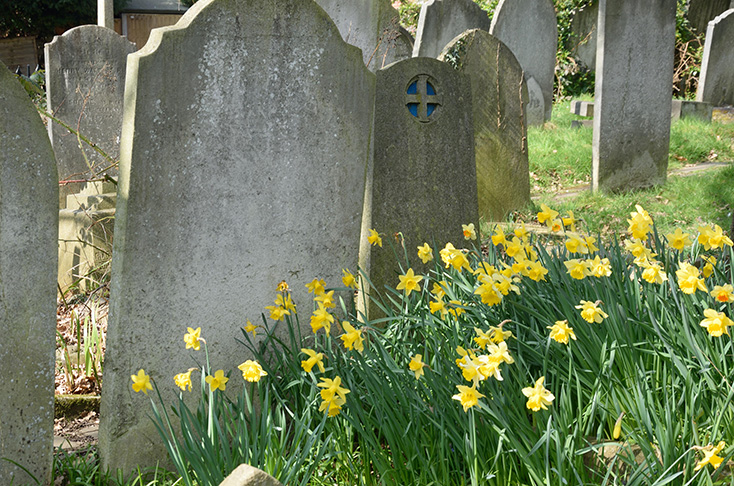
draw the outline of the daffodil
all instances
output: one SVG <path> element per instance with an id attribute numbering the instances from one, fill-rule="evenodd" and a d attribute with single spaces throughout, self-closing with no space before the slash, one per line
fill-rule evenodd
<path id="1" fill-rule="evenodd" d="M 486 347 L 492 359 L 509 364 L 514 364 L 514 358 L 509 354 L 509 350 L 506 342 L 504 341 L 497 344 L 491 344 Z"/>
<path id="2" fill-rule="evenodd" d="M 325 281 L 321 279 L 314 278 L 311 282 L 305 285 L 307 288 L 309 293 L 313 293 L 316 296 L 320 295 L 325 292 Z"/>
<path id="3" fill-rule="evenodd" d="M 463 235 L 466 240 L 476 240 L 477 236 L 474 224 L 470 223 L 471 224 L 465 225 L 462 224 L 462 229 Z"/>
<path id="4" fill-rule="evenodd" d="M 725 284 L 722 286 L 715 286 L 713 290 L 709 293 L 716 301 L 724 303 L 729 303 L 734 302 L 734 287 L 729 284 Z"/>
<path id="5" fill-rule="evenodd" d="M 557 211 L 553 210 L 546 205 L 541 203 L 541 212 L 537 213 L 538 222 L 541 224 L 545 224 L 550 227 L 553 220 L 557 217 L 559 213 Z"/>
<path id="6" fill-rule="evenodd" d="M 485 332 L 479 328 L 475 327 L 474 328 L 477 337 L 473 337 L 475 342 L 479 348 L 485 348 L 492 343 L 491 337 L 490 335 L 490 331 Z"/>
<path id="7" fill-rule="evenodd" d="M 382 240 L 381 238 L 375 229 L 370 229 L 369 231 L 368 242 L 373 246 L 377 246 L 382 247 Z"/>
<path id="8" fill-rule="evenodd" d="M 538 281 L 545 280 L 545 275 L 548 275 L 548 270 L 538 261 L 525 261 L 525 271 L 524 275 L 533 280 Z"/>
<path id="9" fill-rule="evenodd" d="M 732 240 L 724 234 L 722 229 L 719 225 L 714 225 L 714 228 L 708 227 L 698 227 L 700 233 L 698 238 L 698 242 L 703 245 L 705 250 L 721 248 L 725 245 L 732 246 Z"/>
<path id="10" fill-rule="evenodd" d="M 652 219 L 647 212 L 639 205 L 635 205 L 637 211 L 630 213 L 631 219 L 626 220 L 629 224 L 628 231 L 634 239 L 645 241 L 653 223 Z"/>
<path id="11" fill-rule="evenodd" d="M 522 393 L 528 398 L 526 405 L 527 408 L 535 412 L 536 412 L 542 409 L 547 410 L 547 408 L 555 398 L 553 394 L 543 386 L 545 377 L 543 376 L 538 379 L 533 387 L 527 387 L 522 389 Z"/>
<path id="12" fill-rule="evenodd" d="M 718 468 L 723 462 L 723 458 L 717 455 L 724 449 L 726 445 L 724 441 L 720 441 L 715 447 L 711 444 L 701 449 L 704 453 L 704 458 L 699 461 L 695 466 L 694 471 L 698 471 L 706 465 L 708 464 L 712 465 L 714 469 L 718 469 Z"/>
<path id="13" fill-rule="evenodd" d="M 132 383 L 133 381 L 132 387 L 133 391 L 137 393 L 141 391 L 147 395 L 148 390 L 152 390 L 153 387 L 150 381 L 150 376 L 146 375 L 143 369 L 140 369 L 136 375 L 131 375 Z"/>
<path id="14" fill-rule="evenodd" d="M 425 277 L 415 275 L 413 269 L 409 268 L 405 275 L 398 276 L 400 281 L 396 288 L 398 290 L 405 290 L 407 296 L 409 296 L 412 291 L 416 291 L 420 292 L 421 290 L 420 282 Z"/>
<path id="15" fill-rule="evenodd" d="M 415 378 L 419 380 L 422 375 L 423 377 L 424 372 L 423 368 L 427 366 L 422 360 L 422 354 L 415 354 L 411 359 L 409 363 L 409 369 L 415 374 Z"/>
<path id="16" fill-rule="evenodd" d="M 462 305 L 464 305 L 461 301 L 453 299 L 449 301 L 448 312 L 452 315 L 457 318 L 462 314 L 466 312 Z"/>
<path id="17" fill-rule="evenodd" d="M 680 228 L 676 228 L 674 232 L 666 235 L 665 236 L 670 246 L 679 251 L 683 250 L 687 246 L 691 244 L 690 235 L 689 233 L 684 233 Z"/>
<path id="18" fill-rule="evenodd" d="M 506 243 L 506 236 L 500 226 L 496 226 L 494 234 L 491 236 L 491 240 L 494 246 L 499 246 L 500 244 L 505 245 Z"/>
<path id="19" fill-rule="evenodd" d="M 322 373 L 325 372 L 325 369 L 322 361 L 324 357 L 323 353 L 316 353 L 314 350 L 306 348 L 301 348 L 301 352 L 308 355 L 310 357 L 306 360 L 301 361 L 301 365 L 305 372 L 310 373 L 314 365 L 316 365 Z"/>
<path id="20" fill-rule="evenodd" d="M 462 385 L 457 385 L 457 388 L 460 392 L 451 398 L 460 402 L 465 412 L 466 412 L 472 407 L 477 405 L 479 399 L 486 396 L 482 394 L 476 390 L 475 386 L 469 387 Z"/>
<path id="21" fill-rule="evenodd" d="M 247 360 L 238 366 L 238 368 L 242 373 L 244 379 L 249 382 L 255 382 L 259 381 L 261 377 L 267 376 L 267 372 L 263 370 L 262 366 L 256 361 L 252 360 Z"/>
<path id="22" fill-rule="evenodd" d="M 342 326 L 345 332 L 340 338 L 343 342 L 346 349 L 350 350 L 355 349 L 361 353 L 362 353 L 364 349 L 363 344 L 364 339 L 362 336 L 362 331 L 356 329 L 347 321 L 342 322 Z"/>
<path id="23" fill-rule="evenodd" d="M 323 388 L 320 393 L 321 397 L 324 402 L 332 402 L 336 400 L 340 407 L 346 400 L 346 394 L 350 393 L 350 390 L 341 386 L 341 378 L 337 375 L 333 380 L 328 378 L 320 378 L 321 382 L 317 384 L 318 387 Z"/>
<path id="24" fill-rule="evenodd" d="M 662 284 L 664 282 L 668 280 L 667 275 L 659 262 L 655 261 L 647 261 L 643 266 L 644 270 L 642 274 L 643 279 L 650 283 Z"/>
<path id="25" fill-rule="evenodd" d="M 438 298 L 437 300 L 429 302 L 429 309 L 432 315 L 436 313 L 436 312 L 440 312 L 440 318 L 444 318 L 448 313 L 448 311 L 442 298 Z"/>
<path id="26" fill-rule="evenodd" d="M 429 243 L 425 243 L 421 246 L 416 247 L 418 251 L 418 256 L 424 264 L 428 263 L 429 261 L 433 260 L 434 257 L 432 248 L 427 244 Z"/>
<path id="27" fill-rule="evenodd" d="M 704 315 L 706 318 L 701 321 L 700 325 L 705 328 L 710 335 L 714 337 L 720 337 L 724 334 L 728 334 L 728 330 L 727 327 L 734 325 L 734 322 L 730 319 L 722 312 L 718 312 L 712 309 L 704 309 Z"/>
<path id="28" fill-rule="evenodd" d="M 502 322 L 498 327 L 490 326 L 489 333 L 491 341 L 495 344 L 498 344 L 503 342 L 511 337 L 514 337 L 511 331 L 504 331 L 502 328 Z"/>
<path id="29" fill-rule="evenodd" d="M 347 269 L 342 269 L 343 274 L 342 281 L 345 287 L 352 288 L 357 288 L 357 282 L 355 276 Z"/>
<path id="30" fill-rule="evenodd" d="M 702 278 L 701 280 L 699 270 L 694 266 L 686 262 L 679 262 L 679 268 L 676 272 L 679 287 L 683 293 L 692 294 L 699 290 L 706 292 L 708 291 Z"/>
<path id="31" fill-rule="evenodd" d="M 567 250 L 571 253 L 575 253 L 588 254 L 589 252 L 586 242 L 585 238 L 576 233 L 568 233 L 567 238 L 565 242 L 565 246 Z"/>
<path id="32" fill-rule="evenodd" d="M 174 382 L 181 390 L 185 391 L 188 386 L 189 392 L 193 391 L 192 390 L 191 374 L 194 369 L 194 368 L 187 370 L 187 372 L 174 375 Z"/>
<path id="33" fill-rule="evenodd" d="M 253 337 L 256 337 L 256 329 L 260 326 L 255 325 L 254 326 L 248 318 L 244 327 L 244 330 L 247 332 L 252 333 Z"/>
<path id="34" fill-rule="evenodd" d="M 283 307 L 275 305 L 271 306 L 267 306 L 264 308 L 270 311 L 270 318 L 276 321 L 282 321 L 286 315 L 290 315 L 290 312 Z"/>
<path id="35" fill-rule="evenodd" d="M 446 294 L 446 290 L 448 286 L 447 282 L 444 280 L 438 282 L 434 282 L 432 288 L 431 293 L 438 299 L 442 299 Z"/>
<path id="36" fill-rule="evenodd" d="M 310 324 L 314 333 L 316 333 L 319 329 L 324 328 L 327 334 L 330 333 L 330 325 L 334 322 L 334 318 L 320 303 L 318 309 L 314 311 L 314 312 L 310 319 Z"/>
<path id="37" fill-rule="evenodd" d="M 584 260 L 574 259 L 564 261 L 564 265 L 566 266 L 568 274 L 574 279 L 581 280 L 589 274 L 589 270 L 587 262 Z"/>
<path id="38" fill-rule="evenodd" d="M 562 218 L 562 222 L 564 227 L 568 227 L 572 231 L 576 231 L 575 225 L 576 223 L 576 219 L 575 219 L 573 211 L 568 210 L 570 211 L 567 212 L 568 216 Z"/>
<path id="39" fill-rule="evenodd" d="M 327 309 L 336 307 L 333 299 L 334 293 L 333 290 L 328 292 L 323 292 L 322 294 L 318 295 L 314 298 L 314 302 Z"/>
<path id="40" fill-rule="evenodd" d="M 296 310 L 295 306 L 292 301 L 290 294 L 282 295 L 284 294 L 278 294 L 274 302 L 276 305 L 288 310 L 294 311 Z"/>
<path id="41" fill-rule="evenodd" d="M 207 384 L 209 384 L 211 391 L 215 391 L 218 389 L 225 392 L 226 384 L 230 378 L 225 377 L 222 369 L 217 370 L 213 376 L 212 375 L 206 376 L 205 380 Z"/>
<path id="42" fill-rule="evenodd" d="M 550 338 L 554 339 L 557 343 L 568 344 L 570 338 L 576 340 L 576 336 L 572 328 L 568 324 L 567 319 L 562 321 L 555 321 L 555 325 L 546 327 L 550 330 Z"/>
<path id="43" fill-rule="evenodd" d="M 284 280 L 283 280 L 277 285 L 276 290 L 279 292 L 288 292 L 291 290 L 290 289 L 286 281 Z"/>
<path id="44" fill-rule="evenodd" d="M 587 259 L 585 263 L 591 276 L 602 278 L 600 277 L 607 277 L 611 276 L 612 271 L 610 262 L 608 258 L 601 259 L 598 255 L 593 259 Z"/>
<path id="45" fill-rule="evenodd" d="M 187 332 L 184 336 L 184 340 L 186 344 L 186 349 L 192 348 L 195 350 L 200 350 L 200 338 L 201 328 L 199 327 L 195 330 L 188 326 Z"/>
<path id="46" fill-rule="evenodd" d="M 600 323 L 609 316 L 599 308 L 597 303 L 581 300 L 579 305 L 574 307 L 581 310 L 581 317 L 588 322 L 593 323 Z"/>
<path id="47" fill-rule="evenodd" d="M 516 236 L 517 237 L 522 241 L 526 241 L 529 237 L 529 233 L 526 227 L 524 222 L 522 222 L 520 226 L 516 226 L 513 231 Z"/>
<path id="48" fill-rule="evenodd" d="M 706 262 L 703 267 L 701 272 L 705 278 L 709 278 L 714 272 L 714 266 L 717 260 L 714 256 L 703 256 L 702 259 Z"/>
<path id="49" fill-rule="evenodd" d="M 479 295 L 481 299 L 482 303 L 491 306 L 499 304 L 502 300 L 502 294 L 491 279 L 485 279 L 481 285 L 480 284 L 473 294 Z"/>

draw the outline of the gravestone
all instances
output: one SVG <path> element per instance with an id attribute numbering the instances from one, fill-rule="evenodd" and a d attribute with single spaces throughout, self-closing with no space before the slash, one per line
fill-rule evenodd
<path id="1" fill-rule="evenodd" d="M 421 6 L 416 34 L 415 44 L 413 50 L 413 57 L 431 57 L 436 58 L 450 41 L 465 31 L 475 28 L 488 31 L 490 26 L 490 20 L 487 13 L 471 0 L 428 0 Z"/>
<path id="2" fill-rule="evenodd" d="M 550 120 L 552 109 L 558 31 L 556 15 L 553 0 L 500 0 L 493 16 L 490 33 L 508 46 L 523 67 L 530 90 L 529 78 L 533 76 L 540 87 L 543 95 L 543 121 Z M 528 114 L 528 125 L 536 125 L 535 117 Z"/>
<path id="3" fill-rule="evenodd" d="M 384 236 L 384 248 L 372 247 L 369 259 L 370 278 L 375 289 L 382 293 L 386 284 L 394 288 L 398 282 L 396 259 L 388 243 L 396 233 L 401 232 L 415 272 L 420 275 L 434 264 L 423 265 L 415 255 L 417 246 L 427 242 L 441 247 L 433 249 L 435 254 L 449 241 L 458 248 L 464 242 L 461 224 L 478 223 L 477 187 L 472 119 L 471 83 L 466 75 L 453 69 L 449 64 L 431 58 L 419 57 L 395 63 L 377 72 L 377 89 L 375 102 L 374 155 L 371 200 L 365 205 L 371 208 L 371 226 Z"/>
<path id="4" fill-rule="evenodd" d="M 676 19 L 676 0 L 599 0 L 599 35 L 596 72 L 592 184 L 593 190 L 621 191 L 663 183 L 666 179 L 670 135 L 671 91 L 672 86 Z"/>
<path id="5" fill-rule="evenodd" d="M 585 6 L 576 11 L 571 21 L 571 34 L 568 38 L 566 47 L 583 66 L 592 71 L 595 69 L 596 59 L 597 19 L 598 17 L 598 1 Z"/>
<path id="6" fill-rule="evenodd" d="M 528 99 L 521 66 L 508 47 L 486 31 L 476 29 L 467 32 L 453 40 L 439 56 L 439 60 L 452 59 L 451 64 L 470 79 L 471 91 L 479 216 L 489 221 L 502 221 L 512 211 L 522 208 L 530 202 L 529 169 L 527 145 L 527 133 L 523 111 Z"/>
<path id="7" fill-rule="evenodd" d="M 690 0 L 687 13 L 687 17 L 692 27 L 700 34 L 706 34 L 708 23 L 723 13 L 730 8 L 734 8 L 734 4 L 727 0 Z"/>
<path id="8" fill-rule="evenodd" d="M 21 85 L 5 65 L 0 63 L 0 327 L 3 333 L 0 348 L 0 430 L 0 485 L 35 483 L 22 468 L 26 469 L 44 485 L 51 484 L 54 404 L 54 363 L 56 316 L 56 280 L 58 216 L 57 177 L 53 152 L 41 118 Z"/>
<path id="9" fill-rule="evenodd" d="M 688 118 L 696 118 L 705 122 L 711 122 L 712 120 L 714 106 L 710 103 L 686 100 L 673 100 L 671 111 L 671 121 Z"/>
<path id="10" fill-rule="evenodd" d="M 734 105 L 734 8 L 732 8 L 717 17 L 708 24 L 706 35 L 702 65 L 696 100 L 712 103 L 716 106 L 729 105 Z"/>
<path id="11" fill-rule="evenodd" d="M 373 72 L 395 61 L 411 57 L 413 46 L 412 36 L 399 23 L 399 13 L 392 6 L 389 0 L 374 0 L 354 2 L 353 0 L 315 0 L 325 10 L 339 29 L 345 41 L 360 48 L 362 52 L 365 65 Z"/>
<path id="12" fill-rule="evenodd" d="M 99 438 L 100 453 L 105 467 L 151 466 L 164 457 L 164 449 L 150 420 L 148 400 L 132 392 L 130 376 L 142 367 L 157 382 L 166 405 L 177 397 L 173 375 L 186 371 L 203 352 L 185 351 L 183 337 L 187 327 L 200 327 L 214 369 L 236 370 L 226 389 L 233 394 L 243 384 L 235 367 L 251 356 L 236 341 L 247 318 L 255 323 L 273 302 L 279 282 L 287 279 L 307 330 L 311 301 L 304 284 L 317 277 L 341 287 L 342 268 L 356 269 L 366 169 L 369 162 L 375 77 L 365 66 L 359 49 L 346 43 L 327 14 L 311 0 L 199 0 L 175 26 L 154 29 L 146 46 L 128 59 L 106 355 Z"/>
<path id="13" fill-rule="evenodd" d="M 119 147 L 127 54 L 135 51 L 135 45 L 109 28 L 92 25 L 83 25 L 69 30 L 61 36 L 57 36 L 45 46 L 46 74 L 48 110 L 57 118 L 81 134 L 114 159 L 119 158 Z M 57 161 L 60 180 L 87 180 L 98 176 L 112 163 L 56 122 L 48 122 L 48 131 Z M 83 182 L 61 185 L 60 194 L 60 207 L 65 207 L 65 196 L 82 190 Z M 117 176 L 117 169 L 105 172 L 112 176 Z"/>
<path id="14" fill-rule="evenodd" d="M 534 76 L 530 76 L 526 78 L 526 84 L 528 92 L 528 101 L 525 107 L 525 117 L 527 126 L 542 126 L 545 121 L 545 104 L 544 95 L 541 87 Z"/>
<path id="15" fill-rule="evenodd" d="M 594 116 L 594 104 L 593 102 L 577 100 L 572 100 L 570 106 L 570 112 L 579 116 L 592 117 Z"/>

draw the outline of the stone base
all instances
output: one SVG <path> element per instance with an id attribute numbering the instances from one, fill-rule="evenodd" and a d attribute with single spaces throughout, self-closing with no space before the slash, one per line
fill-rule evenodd
<path id="1" fill-rule="evenodd" d="M 686 100 L 673 100 L 671 112 L 671 121 L 687 118 L 697 118 L 706 122 L 711 122 L 714 107 L 712 103 Z"/>

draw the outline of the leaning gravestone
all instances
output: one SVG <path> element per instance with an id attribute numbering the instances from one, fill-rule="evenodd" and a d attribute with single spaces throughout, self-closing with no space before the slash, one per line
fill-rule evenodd
<path id="1" fill-rule="evenodd" d="M 734 105 L 734 8 L 732 8 L 717 17 L 708 24 L 703 56 L 701 73 L 696 97 L 697 101 L 702 101 L 712 103 L 717 106 L 726 105 Z"/>
<path id="2" fill-rule="evenodd" d="M 521 66 L 510 49 L 489 33 L 476 29 L 465 33 L 452 41 L 439 56 L 439 60 L 446 60 L 469 78 L 471 89 L 479 216 L 490 221 L 499 221 L 504 219 L 510 211 L 522 208 L 530 202 L 529 169 L 525 121 L 522 107 L 527 104 L 528 97 Z"/>
<path id="3" fill-rule="evenodd" d="M 0 485 L 35 483 L 23 469 L 31 473 L 44 485 L 51 484 L 52 462 L 54 402 L 54 362 L 56 315 L 56 276 L 58 221 L 58 181 L 53 152 L 41 118 L 21 85 L 5 65 L 0 62 L 0 329 L 3 333 L 0 350 Z"/>
<path id="4" fill-rule="evenodd" d="M 663 183 L 666 178 L 669 147 L 676 17 L 676 0 L 601 0 L 599 7 L 599 28 L 594 113 L 592 186 L 594 190 L 621 191 Z"/>
<path id="5" fill-rule="evenodd" d="M 413 50 L 413 57 L 438 57 L 444 47 L 453 39 L 464 31 L 477 28 L 483 30 L 489 30 L 490 22 L 488 14 L 471 0 L 429 0 L 422 5 L 417 28 L 415 44 Z"/>
<path id="6" fill-rule="evenodd" d="M 93 25 L 85 25 L 71 29 L 45 46 L 46 74 L 48 109 L 53 115 L 88 139 L 115 160 L 119 157 L 119 146 L 127 54 L 135 52 L 135 45 L 109 28 Z M 99 175 L 112 163 L 59 124 L 48 122 L 48 130 L 57 161 L 60 180 L 87 180 Z M 73 183 L 60 186 L 61 207 L 65 207 L 65 195 L 80 192 L 83 183 Z M 113 169 L 105 172 L 109 175 L 116 176 L 117 170 Z"/>
<path id="7" fill-rule="evenodd" d="M 381 294 L 386 284 L 394 288 L 398 282 L 395 257 L 388 244 L 399 231 L 404 237 L 404 243 L 416 274 L 425 272 L 429 268 L 416 258 L 417 246 L 427 242 L 442 246 L 451 241 L 458 247 L 463 243 L 462 224 L 478 223 L 477 187 L 472 119 L 471 86 L 467 76 L 455 70 L 448 64 L 431 58 L 419 57 L 395 63 L 377 72 L 377 91 L 375 101 L 374 158 L 371 186 L 371 226 L 384 236 L 384 248 L 372 247 L 369 260 L 371 282 Z M 436 258 L 440 248 L 433 248 Z"/>
<path id="8" fill-rule="evenodd" d="M 153 465 L 164 456 L 164 449 L 150 418 L 147 398 L 132 391 L 130 377 L 141 367 L 156 381 L 166 405 L 178 397 L 172 376 L 187 370 L 204 352 L 184 351 L 183 337 L 187 327 L 201 327 L 214 369 L 233 370 L 250 356 L 237 341 L 246 318 L 255 322 L 275 298 L 278 282 L 288 280 L 305 326 L 312 301 L 303 285 L 318 276 L 330 285 L 341 286 L 342 268 L 356 269 L 366 168 L 369 161 L 375 76 L 364 66 L 360 50 L 344 42 L 335 24 L 313 0 L 199 0 L 176 25 L 154 30 L 145 48 L 129 56 L 123 126 L 104 385 L 101 404 L 100 453 L 106 467 L 129 469 Z M 227 393 L 235 393 L 241 382 L 237 372 L 227 385 Z"/>
<path id="9" fill-rule="evenodd" d="M 507 46 L 514 54 L 526 73 L 526 80 L 533 76 L 542 90 L 544 107 L 541 112 L 543 121 L 550 120 L 553 101 L 553 88 L 557 48 L 557 21 L 553 0 L 500 0 L 493 17 L 490 32 Z M 529 120 L 537 120 L 536 116 L 528 114 Z"/>
<path id="10" fill-rule="evenodd" d="M 720 15 L 730 8 L 734 8 L 734 3 L 731 3 L 730 0 L 690 0 L 686 15 L 691 25 L 698 33 L 705 34 L 707 29 L 708 23 L 716 17 Z"/>
<path id="11" fill-rule="evenodd" d="M 374 0 L 354 2 L 353 0 L 315 0 L 332 19 L 339 29 L 345 41 L 360 48 L 366 65 L 373 72 L 393 62 L 411 57 L 413 46 L 413 40 L 409 33 L 399 25 L 399 13 L 392 6 L 389 0 Z"/>

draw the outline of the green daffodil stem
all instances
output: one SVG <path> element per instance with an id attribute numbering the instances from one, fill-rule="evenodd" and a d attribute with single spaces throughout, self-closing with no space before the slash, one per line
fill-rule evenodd
<path id="1" fill-rule="evenodd" d="M 478 486 L 478 477 L 479 473 L 478 466 L 478 457 L 476 443 L 477 445 L 476 434 L 475 419 L 474 414 L 474 410 L 473 406 L 470 410 L 469 424 L 470 434 L 470 438 L 471 452 L 473 461 L 473 465 L 471 473 L 471 482 L 472 486 Z"/>

